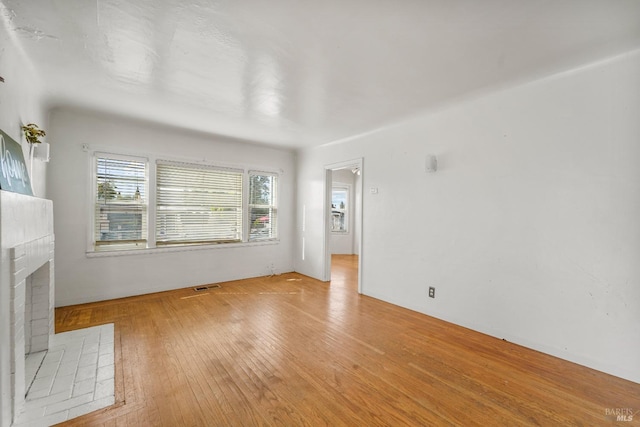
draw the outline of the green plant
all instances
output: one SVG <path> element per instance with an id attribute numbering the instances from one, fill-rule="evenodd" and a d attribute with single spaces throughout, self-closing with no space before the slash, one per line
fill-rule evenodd
<path id="1" fill-rule="evenodd" d="M 30 124 L 23 125 L 21 129 L 24 133 L 26 139 L 30 144 L 34 144 L 41 143 L 40 138 L 46 135 L 45 131 L 41 129 L 35 124 L 29 123 Z"/>
<path id="2" fill-rule="evenodd" d="M 114 184 L 109 181 L 105 181 L 98 184 L 98 198 L 101 199 L 108 200 L 116 198 L 117 194 L 118 194 L 116 190 L 118 188 Z"/>

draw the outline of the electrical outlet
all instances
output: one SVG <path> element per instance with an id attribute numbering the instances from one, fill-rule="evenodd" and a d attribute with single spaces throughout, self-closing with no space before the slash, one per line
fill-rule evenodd
<path id="1" fill-rule="evenodd" d="M 435 298 L 435 287 L 430 286 L 428 289 L 428 296 L 431 298 Z"/>

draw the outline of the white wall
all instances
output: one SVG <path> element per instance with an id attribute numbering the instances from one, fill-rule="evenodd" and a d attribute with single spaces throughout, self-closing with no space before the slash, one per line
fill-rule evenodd
<path id="1" fill-rule="evenodd" d="M 464 102 L 431 114 L 425 114 L 403 124 L 352 140 L 298 153 L 298 221 L 295 270 L 313 277 L 322 278 L 322 194 L 324 165 L 363 156 L 364 201 L 362 270 L 363 290 L 365 294 L 634 381 L 640 382 L 640 202 L 640 56 L 639 52 Z M 440 171 L 431 174 L 424 172 L 426 155 L 437 154 Z M 436 299 L 427 298 L 427 287 L 436 286 Z M 371 186 L 379 189 L 377 196 L 369 192 Z"/>
<path id="2" fill-rule="evenodd" d="M 22 145 L 25 160 L 29 166 L 29 145 L 26 141 L 21 130 L 21 126 L 28 123 L 36 123 L 41 129 L 48 130 L 47 116 L 41 102 L 41 89 L 42 83 L 29 59 L 23 54 L 19 47 L 15 45 L 3 27 L 0 32 L 0 74 L 5 80 L 4 84 L 0 82 L 0 128 L 15 140 Z M 39 160 L 33 160 L 33 172 L 30 176 L 34 193 L 38 197 L 45 197 L 46 193 L 45 177 L 46 173 L 46 163 Z M 44 140 L 49 141 L 48 135 Z"/>
<path id="3" fill-rule="evenodd" d="M 28 163 L 28 145 L 24 139 L 20 128 L 23 124 L 34 122 L 46 130 L 48 125 L 44 111 L 40 103 L 40 82 L 28 60 L 14 44 L 4 26 L 0 26 L 0 69 L 0 75 L 5 79 L 5 83 L 0 83 L 0 128 L 23 146 L 23 153 Z M 9 426 L 11 421 L 9 349 L 9 322 L 9 283 L 0 283 L 0 427 Z M 34 161 L 33 173 L 31 177 L 34 194 L 39 197 L 44 197 L 46 193 L 45 179 L 46 163 L 39 161 Z"/>
<path id="4" fill-rule="evenodd" d="M 51 112 L 51 132 L 56 144 L 52 151 L 48 177 L 51 198 L 54 203 L 56 242 L 56 306 L 108 299 L 204 284 L 266 275 L 271 274 L 270 264 L 274 262 L 276 273 L 292 271 L 294 161 L 293 151 L 268 148 L 241 142 L 213 138 L 205 135 L 145 124 L 121 118 L 61 109 Z M 162 158 L 209 162 L 229 166 L 244 166 L 281 172 L 279 183 L 279 242 L 275 244 L 258 244 L 234 246 L 224 245 L 211 246 L 206 249 L 192 247 L 178 252 L 159 252 L 120 256 L 88 257 L 86 252 L 90 201 L 88 196 L 90 155 L 81 148 L 84 143 L 92 149 L 148 156 L 154 154 Z"/>
<path id="5" fill-rule="evenodd" d="M 355 210 L 355 183 L 354 174 L 348 169 L 332 170 L 332 180 L 334 186 L 346 185 L 349 190 L 348 210 L 347 219 L 347 233 L 331 233 L 330 246 L 330 250 L 332 254 L 354 254 L 354 246 L 356 246 L 354 240 L 354 227 L 357 214 Z"/>

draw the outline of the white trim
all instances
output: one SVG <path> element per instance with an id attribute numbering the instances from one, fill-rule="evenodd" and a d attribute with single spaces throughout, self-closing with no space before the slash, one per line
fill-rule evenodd
<path id="1" fill-rule="evenodd" d="M 147 221 L 147 248 L 156 248 L 156 221 L 157 205 L 156 201 L 157 187 L 156 179 L 155 179 L 157 167 L 156 161 L 150 161 L 147 166 L 147 195 L 148 199 L 147 212 L 148 216 Z"/>
<path id="2" fill-rule="evenodd" d="M 125 161 L 141 161 L 148 162 L 149 158 L 145 156 L 116 153 L 101 151 L 97 150 L 92 152 L 94 158 L 98 156 L 106 157 L 110 159 Z"/>
<path id="3" fill-rule="evenodd" d="M 278 172 L 252 168 L 249 168 L 245 170 L 248 174 L 261 175 L 268 175 L 278 177 L 282 174 Z"/>
<path id="4" fill-rule="evenodd" d="M 149 225 L 150 216 L 149 209 L 151 200 L 149 196 L 150 182 L 150 172 L 149 174 L 150 159 L 146 156 L 122 154 L 99 150 L 90 151 L 90 190 L 89 223 L 88 227 L 89 230 L 87 251 L 93 251 L 96 245 L 95 235 L 96 211 L 97 171 L 96 167 L 97 159 L 101 158 L 125 161 L 142 162 L 145 164 L 145 178 L 144 187 L 146 199 L 141 205 L 145 205 L 146 223 L 146 231 L 147 237 L 145 246 L 149 247 L 149 233 L 151 229 Z"/>
<path id="5" fill-rule="evenodd" d="M 322 251 L 324 258 L 323 263 L 324 267 L 322 276 L 322 280 L 326 282 L 331 281 L 331 252 L 330 248 L 331 234 L 331 208 L 330 210 L 332 194 L 332 178 L 333 170 L 325 167 L 325 178 L 323 194 L 324 195 L 323 208 L 324 215 L 323 216 L 323 232 L 324 236 L 323 243 L 323 251 Z"/>
<path id="6" fill-rule="evenodd" d="M 220 249 L 224 248 L 228 249 L 244 247 L 249 247 L 271 245 L 276 245 L 280 243 L 280 239 L 265 240 L 250 242 L 224 243 L 216 244 L 206 244 L 178 245 L 164 246 L 151 248 L 124 250 L 100 251 L 86 251 L 86 258 L 92 258 L 123 256 L 158 254 L 170 252 L 183 252 Z"/>
<path id="7" fill-rule="evenodd" d="M 250 171 L 244 170 L 242 177 L 242 198 L 241 202 L 242 216 L 242 243 L 249 243 L 249 238 L 250 230 L 251 226 L 249 218 L 249 207 L 250 175 Z"/>
<path id="8" fill-rule="evenodd" d="M 275 240 L 279 239 L 280 232 L 279 215 L 279 196 L 281 179 L 280 178 L 280 174 L 272 172 L 268 172 L 250 169 L 245 173 L 247 184 L 246 191 L 247 197 L 243 199 L 243 208 L 246 215 L 244 219 L 246 223 L 246 229 L 247 233 L 245 242 L 253 242 Z M 262 239 L 251 240 L 251 225 L 250 213 L 251 203 L 249 203 L 251 195 L 250 192 L 251 180 L 251 176 L 270 176 L 274 178 L 276 183 L 274 194 L 272 196 L 274 202 L 271 206 L 275 209 L 276 215 L 276 236 Z M 244 206 L 245 201 L 247 206 Z"/>
<path id="9" fill-rule="evenodd" d="M 325 170 L 329 170 L 344 169 L 350 167 L 354 167 L 352 166 L 358 167 L 362 165 L 362 158 L 357 158 L 359 159 L 356 159 L 329 164 L 325 165 Z"/>
<path id="10" fill-rule="evenodd" d="M 336 169 L 344 169 L 348 167 L 358 167 L 361 172 L 358 188 L 361 194 L 360 201 L 358 205 L 359 232 L 353 235 L 359 235 L 358 243 L 358 292 L 362 294 L 364 280 L 363 275 L 363 262 L 364 258 L 363 245 L 363 231 L 364 227 L 363 220 L 364 195 L 362 191 L 364 187 L 364 157 L 324 165 L 325 172 L 324 189 L 324 202 L 323 207 L 324 211 L 323 220 L 324 239 L 323 244 L 323 254 L 324 258 L 323 262 L 324 268 L 322 275 L 323 281 L 329 281 L 331 278 L 331 264 L 330 243 L 331 233 L 329 224 L 330 218 L 330 209 L 326 209 L 331 203 L 331 194 L 329 190 L 332 188 L 332 171 Z M 355 227 L 356 222 L 354 217 L 353 227 Z M 353 206 L 355 210 L 355 196 Z"/>
<path id="11" fill-rule="evenodd" d="M 155 164 L 158 165 L 174 166 L 179 167 L 187 167 L 193 169 L 202 169 L 222 171 L 228 172 L 239 173 L 245 173 L 247 172 L 245 168 L 237 167 L 232 167 L 222 166 L 206 162 L 193 162 L 181 161 L 167 160 L 163 158 L 156 158 Z"/>
<path id="12" fill-rule="evenodd" d="M 85 161 L 87 162 L 88 174 L 88 178 L 85 182 L 90 183 L 86 187 L 86 193 L 87 197 L 85 199 L 87 202 L 85 206 L 85 219 L 87 223 L 85 227 L 86 233 L 85 239 L 86 245 L 86 250 L 89 251 L 94 249 L 95 224 L 95 202 L 97 186 L 96 185 L 96 165 L 94 152 L 90 151 L 87 151 Z"/>

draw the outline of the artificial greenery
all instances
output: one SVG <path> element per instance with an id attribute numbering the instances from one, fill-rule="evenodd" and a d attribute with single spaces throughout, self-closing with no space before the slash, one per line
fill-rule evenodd
<path id="1" fill-rule="evenodd" d="M 31 123 L 22 126 L 22 130 L 28 143 L 33 144 L 41 143 L 40 138 L 46 135 L 45 131 L 41 129 L 35 124 Z"/>

